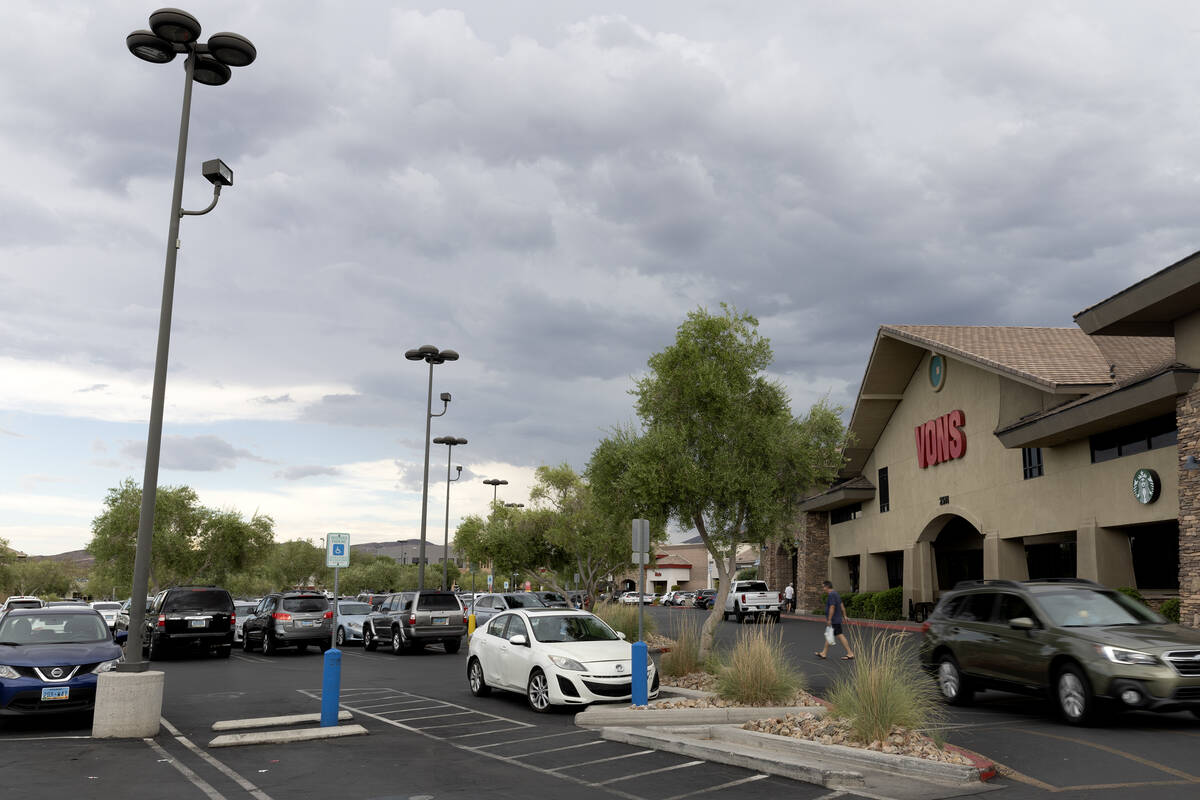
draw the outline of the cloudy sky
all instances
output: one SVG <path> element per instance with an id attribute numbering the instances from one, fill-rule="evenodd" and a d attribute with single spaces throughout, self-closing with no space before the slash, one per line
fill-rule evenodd
<path id="1" fill-rule="evenodd" d="M 427 366 L 405 361 L 404 350 L 427 343 L 461 352 L 461 360 L 435 369 L 434 390 L 454 398 L 432 433 L 469 439 L 453 453 L 464 479 L 452 488 L 451 522 L 486 509 L 492 494 L 482 478 L 507 478 L 501 500 L 525 501 L 534 467 L 566 461 L 580 469 L 607 428 L 631 420 L 631 382 L 690 310 L 726 302 L 759 316 L 798 414 L 823 395 L 849 407 L 880 323 L 1071 325 L 1072 314 L 1197 249 L 1199 5 L 1161 2 L 625 2 L 621 0 L 481 0 L 448 7 L 423 2 L 209 2 L 192 6 L 206 31 L 235 30 L 256 42 L 260 58 L 222 87 L 195 87 L 184 207 L 208 204 L 199 162 L 219 155 L 236 173 L 213 214 L 182 220 L 160 483 L 195 487 L 205 505 L 273 515 L 280 540 L 348 530 L 357 542 L 418 536 Z M 6 0 L 0 14 L 0 537 L 32 555 L 84 547 L 106 491 L 128 476 L 141 482 L 183 72 L 181 59 L 161 67 L 132 58 L 123 41 L 156 6 L 125 0 Z M 442 539 L 447 449 L 436 445 L 431 456 L 430 539 Z"/>

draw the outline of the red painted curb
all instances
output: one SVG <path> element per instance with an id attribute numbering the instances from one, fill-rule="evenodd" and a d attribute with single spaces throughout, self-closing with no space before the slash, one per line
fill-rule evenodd
<path id="1" fill-rule="evenodd" d="M 979 778 L 981 782 L 990 780 L 995 777 L 997 773 L 995 763 L 984 756 L 973 751 L 948 743 L 945 743 L 944 749 L 957 753 L 969 759 L 972 763 L 979 771 Z"/>
<path id="2" fill-rule="evenodd" d="M 866 620 L 855 620 L 847 619 L 842 623 L 845 625 L 911 632 L 917 633 L 922 632 L 922 626 L 915 623 Z M 785 618 L 797 619 L 807 621 L 824 622 L 826 618 L 814 615 L 807 615 L 785 614 Z"/>

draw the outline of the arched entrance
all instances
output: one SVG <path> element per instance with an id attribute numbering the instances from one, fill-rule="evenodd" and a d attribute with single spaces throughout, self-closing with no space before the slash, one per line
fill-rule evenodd
<path id="1" fill-rule="evenodd" d="M 984 569 L 983 536 L 977 526 L 963 516 L 953 513 L 946 513 L 937 517 L 926 526 L 918 541 L 930 542 L 934 567 L 931 576 L 935 595 L 952 588 L 960 581 L 984 579 Z"/>

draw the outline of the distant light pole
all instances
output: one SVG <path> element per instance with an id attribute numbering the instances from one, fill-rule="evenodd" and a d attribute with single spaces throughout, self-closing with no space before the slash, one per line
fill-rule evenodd
<path id="1" fill-rule="evenodd" d="M 525 504 L 521 503 L 505 503 L 503 507 L 510 508 L 523 508 Z M 517 589 L 517 581 L 518 573 L 514 572 L 513 575 L 513 590 L 516 591 Z"/>
<path id="2" fill-rule="evenodd" d="M 448 527 L 449 515 L 450 483 L 461 478 L 462 466 L 458 467 L 458 476 L 452 480 L 450 476 L 450 465 L 453 447 L 468 444 L 468 439 L 451 436 L 438 437 L 433 440 L 434 443 L 448 445 L 446 511 L 442 563 L 442 581 L 441 588 L 444 592 L 447 588 L 448 576 Z"/>
<path id="3" fill-rule="evenodd" d="M 223 32 L 212 35 L 206 43 L 200 43 L 201 26 L 194 16 L 177 9 L 163 8 L 149 16 L 150 30 L 139 30 L 127 35 L 126 46 L 134 56 L 157 65 L 170 62 L 179 54 L 185 54 L 185 81 L 170 214 L 144 475 L 131 594 L 129 633 L 125 660 L 117 669 L 127 672 L 144 672 L 148 667 L 142 656 L 146 596 L 148 589 L 160 454 L 177 253 L 179 246 L 179 223 L 183 215 L 205 215 L 215 207 L 222 187 L 233 184 L 232 172 L 219 158 L 203 162 L 202 173 L 214 186 L 213 198 L 209 206 L 200 211 L 183 211 L 182 199 L 193 82 L 214 86 L 221 86 L 231 78 L 231 67 L 248 67 L 256 58 L 256 48 L 247 38 L 235 33 Z"/>
<path id="4" fill-rule="evenodd" d="M 493 505 L 497 502 L 497 493 L 499 485 L 507 485 L 509 481 L 502 479 L 487 479 L 482 481 L 485 484 L 492 485 L 494 490 Z"/>
<path id="5" fill-rule="evenodd" d="M 404 357 L 411 361 L 426 361 L 429 365 L 424 461 L 420 540 L 419 545 L 418 590 L 423 592 L 426 555 L 425 543 L 427 520 L 431 418 L 446 414 L 451 395 L 447 392 L 440 393 L 440 398 L 444 405 L 442 412 L 435 414 L 431 412 L 433 372 L 434 365 L 458 360 L 459 354 L 452 349 L 440 350 L 432 345 L 423 345 L 418 348 L 407 350 Z"/>

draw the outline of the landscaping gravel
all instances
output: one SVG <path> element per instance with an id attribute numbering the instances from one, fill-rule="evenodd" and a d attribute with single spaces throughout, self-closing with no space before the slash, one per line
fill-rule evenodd
<path id="1" fill-rule="evenodd" d="M 747 730 L 814 741 L 823 744 L 832 744 L 866 749 L 891 754 L 911 756 L 939 762 L 972 766 L 973 762 L 965 756 L 951 749 L 942 749 L 928 737 L 919 732 L 896 726 L 886 739 L 865 743 L 854 740 L 848 721 L 830 716 L 816 716 L 806 713 L 746 722 L 742 727 Z"/>

